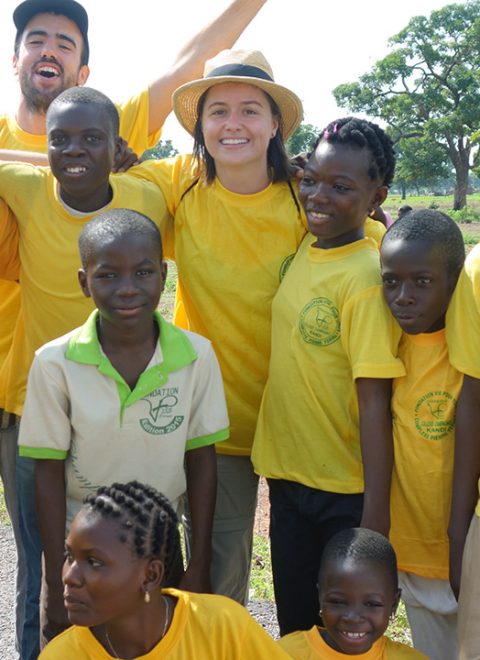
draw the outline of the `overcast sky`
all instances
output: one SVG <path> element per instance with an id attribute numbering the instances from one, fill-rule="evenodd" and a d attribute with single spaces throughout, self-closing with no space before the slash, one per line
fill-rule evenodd
<path id="1" fill-rule="evenodd" d="M 447 4 L 442 0 L 406 0 L 390 3 L 383 0 L 339 0 L 328 2 L 324 0 L 269 0 L 237 43 L 238 47 L 261 49 L 273 67 L 276 81 L 289 87 L 299 95 L 304 103 L 306 120 L 320 127 L 345 112 L 336 107 L 331 91 L 338 84 L 355 80 L 386 54 L 388 39 L 405 27 L 412 16 L 429 13 Z M 91 72 L 88 84 L 101 90 L 118 102 L 141 89 L 166 69 L 185 40 L 228 4 L 228 0 L 174 0 L 82 0 L 90 18 Z M 14 111 L 18 91 L 11 65 L 15 32 L 11 15 L 18 0 L 0 0 L 0 23 L 3 27 L 0 48 L 0 77 L 2 84 L 1 112 Z M 189 150 L 189 136 L 170 117 L 165 128 L 164 138 L 171 138 L 179 150 Z"/>

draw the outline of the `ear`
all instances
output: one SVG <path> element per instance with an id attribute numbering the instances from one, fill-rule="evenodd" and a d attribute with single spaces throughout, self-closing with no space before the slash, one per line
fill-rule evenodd
<path id="1" fill-rule="evenodd" d="M 275 138 L 277 132 L 279 127 L 279 120 L 274 117 L 272 121 L 272 128 L 271 139 Z"/>
<path id="2" fill-rule="evenodd" d="M 388 187 L 383 185 L 377 187 L 374 192 L 371 200 L 369 210 L 369 214 L 373 212 L 384 203 L 388 195 Z"/>
<path id="3" fill-rule="evenodd" d="M 82 65 L 79 70 L 77 77 L 77 86 L 84 86 L 89 76 L 90 71 L 88 66 L 86 65 Z"/>
<path id="4" fill-rule="evenodd" d="M 91 297 L 91 295 L 87 282 L 87 277 L 86 273 L 84 269 L 79 269 L 78 272 L 78 280 L 83 293 L 86 297 Z"/>
<path id="5" fill-rule="evenodd" d="M 399 603 L 401 596 L 401 589 L 397 589 L 392 606 L 392 610 L 391 614 L 393 615 L 396 613 Z"/>
<path id="6" fill-rule="evenodd" d="M 144 578 L 142 584 L 142 588 L 145 593 L 161 589 L 163 582 L 165 571 L 163 562 L 158 559 L 152 559 L 147 561 L 144 571 Z"/>
<path id="7" fill-rule="evenodd" d="M 17 67 L 18 63 L 18 59 L 16 55 L 14 54 L 12 58 L 12 64 L 14 72 L 14 75 L 18 77 L 18 69 Z"/>
<path id="8" fill-rule="evenodd" d="M 163 282 L 162 283 L 161 292 L 163 293 L 167 277 L 168 271 L 168 266 L 167 264 L 164 260 L 161 265 L 161 274 Z"/>

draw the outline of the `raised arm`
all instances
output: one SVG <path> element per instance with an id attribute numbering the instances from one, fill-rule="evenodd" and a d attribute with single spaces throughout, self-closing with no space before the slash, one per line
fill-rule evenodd
<path id="1" fill-rule="evenodd" d="M 33 165 L 48 166 L 48 158 L 46 154 L 39 153 L 35 152 L 16 150 L 0 149 L 0 161 L 11 162 L 22 162 L 29 163 Z"/>
<path id="2" fill-rule="evenodd" d="M 189 81 L 202 76 L 205 61 L 224 49 L 232 47 L 235 42 L 267 0 L 233 0 L 224 11 L 195 35 L 181 50 L 171 68 L 163 75 L 151 84 L 149 88 L 150 99 L 149 128 L 149 133 L 153 134 L 161 128 L 171 110 L 171 97 L 176 88 Z"/>

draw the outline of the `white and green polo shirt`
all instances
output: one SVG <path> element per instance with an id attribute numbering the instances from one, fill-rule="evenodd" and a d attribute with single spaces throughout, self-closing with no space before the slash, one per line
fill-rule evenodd
<path id="1" fill-rule="evenodd" d="M 94 311 L 83 326 L 45 345 L 37 351 L 29 376 L 26 401 L 19 434 L 20 455 L 40 459 L 66 460 L 67 527 L 79 509 L 85 496 L 103 485 L 135 479 L 153 486 L 165 494 L 175 505 L 186 489 L 184 457 L 186 451 L 223 441 L 229 436 L 227 412 L 220 369 L 211 343 L 202 336 L 182 330 L 163 320 L 159 313 L 154 314 L 160 329 L 158 344 L 150 362 L 132 391 L 103 352 L 95 329 L 98 311 Z"/>

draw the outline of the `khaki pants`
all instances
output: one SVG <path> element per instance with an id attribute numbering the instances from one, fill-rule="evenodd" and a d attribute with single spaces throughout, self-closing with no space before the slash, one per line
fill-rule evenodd
<path id="1" fill-rule="evenodd" d="M 461 583 L 458 613 L 459 660 L 480 660 L 480 518 L 474 514 L 468 533 L 463 557 Z"/>

